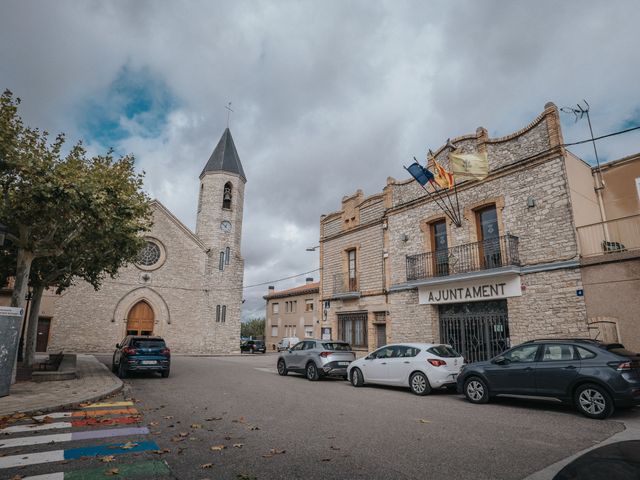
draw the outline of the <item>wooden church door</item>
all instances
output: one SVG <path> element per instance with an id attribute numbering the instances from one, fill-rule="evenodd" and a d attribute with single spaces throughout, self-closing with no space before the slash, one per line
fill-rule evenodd
<path id="1" fill-rule="evenodd" d="M 127 320 L 127 335 L 152 335 L 154 324 L 154 314 L 152 309 L 148 303 L 144 301 L 140 301 L 134 305 L 129 312 Z"/>

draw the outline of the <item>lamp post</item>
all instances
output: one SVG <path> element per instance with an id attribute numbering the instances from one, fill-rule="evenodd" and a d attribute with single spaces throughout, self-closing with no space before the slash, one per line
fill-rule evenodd
<path id="1" fill-rule="evenodd" d="M 30 288 L 29 288 L 28 292 L 25 297 L 26 303 L 24 319 L 22 323 L 22 327 L 19 346 L 18 347 L 18 361 L 23 361 L 24 359 L 23 354 L 24 356 L 24 341 L 26 325 L 27 325 L 29 317 L 29 308 L 30 302 L 33 297 L 33 294 Z"/>

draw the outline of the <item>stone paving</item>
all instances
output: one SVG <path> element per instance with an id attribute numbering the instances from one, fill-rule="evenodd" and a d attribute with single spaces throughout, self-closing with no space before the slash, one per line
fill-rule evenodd
<path id="1" fill-rule="evenodd" d="M 111 373 L 107 367 L 91 355 L 79 355 L 77 357 L 77 378 L 72 380 L 37 383 L 33 382 L 19 382 L 11 387 L 10 395 L 0 398 L 0 416 L 18 412 L 29 413 L 37 411 L 45 412 L 65 407 L 72 407 L 84 402 L 95 401 L 118 391 L 122 388 L 123 384 L 121 380 Z"/>

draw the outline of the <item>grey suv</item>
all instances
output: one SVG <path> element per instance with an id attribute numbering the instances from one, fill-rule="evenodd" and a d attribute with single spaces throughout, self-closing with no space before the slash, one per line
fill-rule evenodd
<path id="1" fill-rule="evenodd" d="M 558 400 L 564 403 L 573 404 L 584 415 L 591 418 L 602 419 L 611 415 L 616 407 L 629 407 L 640 404 L 640 355 L 627 350 L 619 343 L 605 343 L 588 339 L 543 339 L 526 342 L 507 351 L 489 361 L 472 363 L 464 366 L 457 379 L 458 390 L 472 403 L 487 403 L 491 397 L 502 395 L 509 396 L 532 396 Z"/>
<path id="2" fill-rule="evenodd" d="M 326 376 L 347 377 L 347 367 L 355 358 L 355 354 L 348 343 L 340 341 L 308 339 L 298 343 L 291 348 L 281 353 L 277 361 L 277 372 L 283 376 L 290 372 L 303 373 L 308 380 L 314 381 Z"/>

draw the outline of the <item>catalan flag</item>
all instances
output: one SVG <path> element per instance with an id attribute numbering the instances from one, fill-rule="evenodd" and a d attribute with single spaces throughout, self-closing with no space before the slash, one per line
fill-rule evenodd
<path id="1" fill-rule="evenodd" d="M 433 159 L 434 169 L 434 180 L 441 188 L 445 189 L 449 189 L 453 187 L 454 183 L 454 175 Z"/>
<path id="2" fill-rule="evenodd" d="M 475 179 L 482 180 L 488 176 L 488 160 L 486 152 L 469 154 L 453 153 L 449 153 L 450 165 L 454 175 L 459 176 L 477 178 Z"/>

